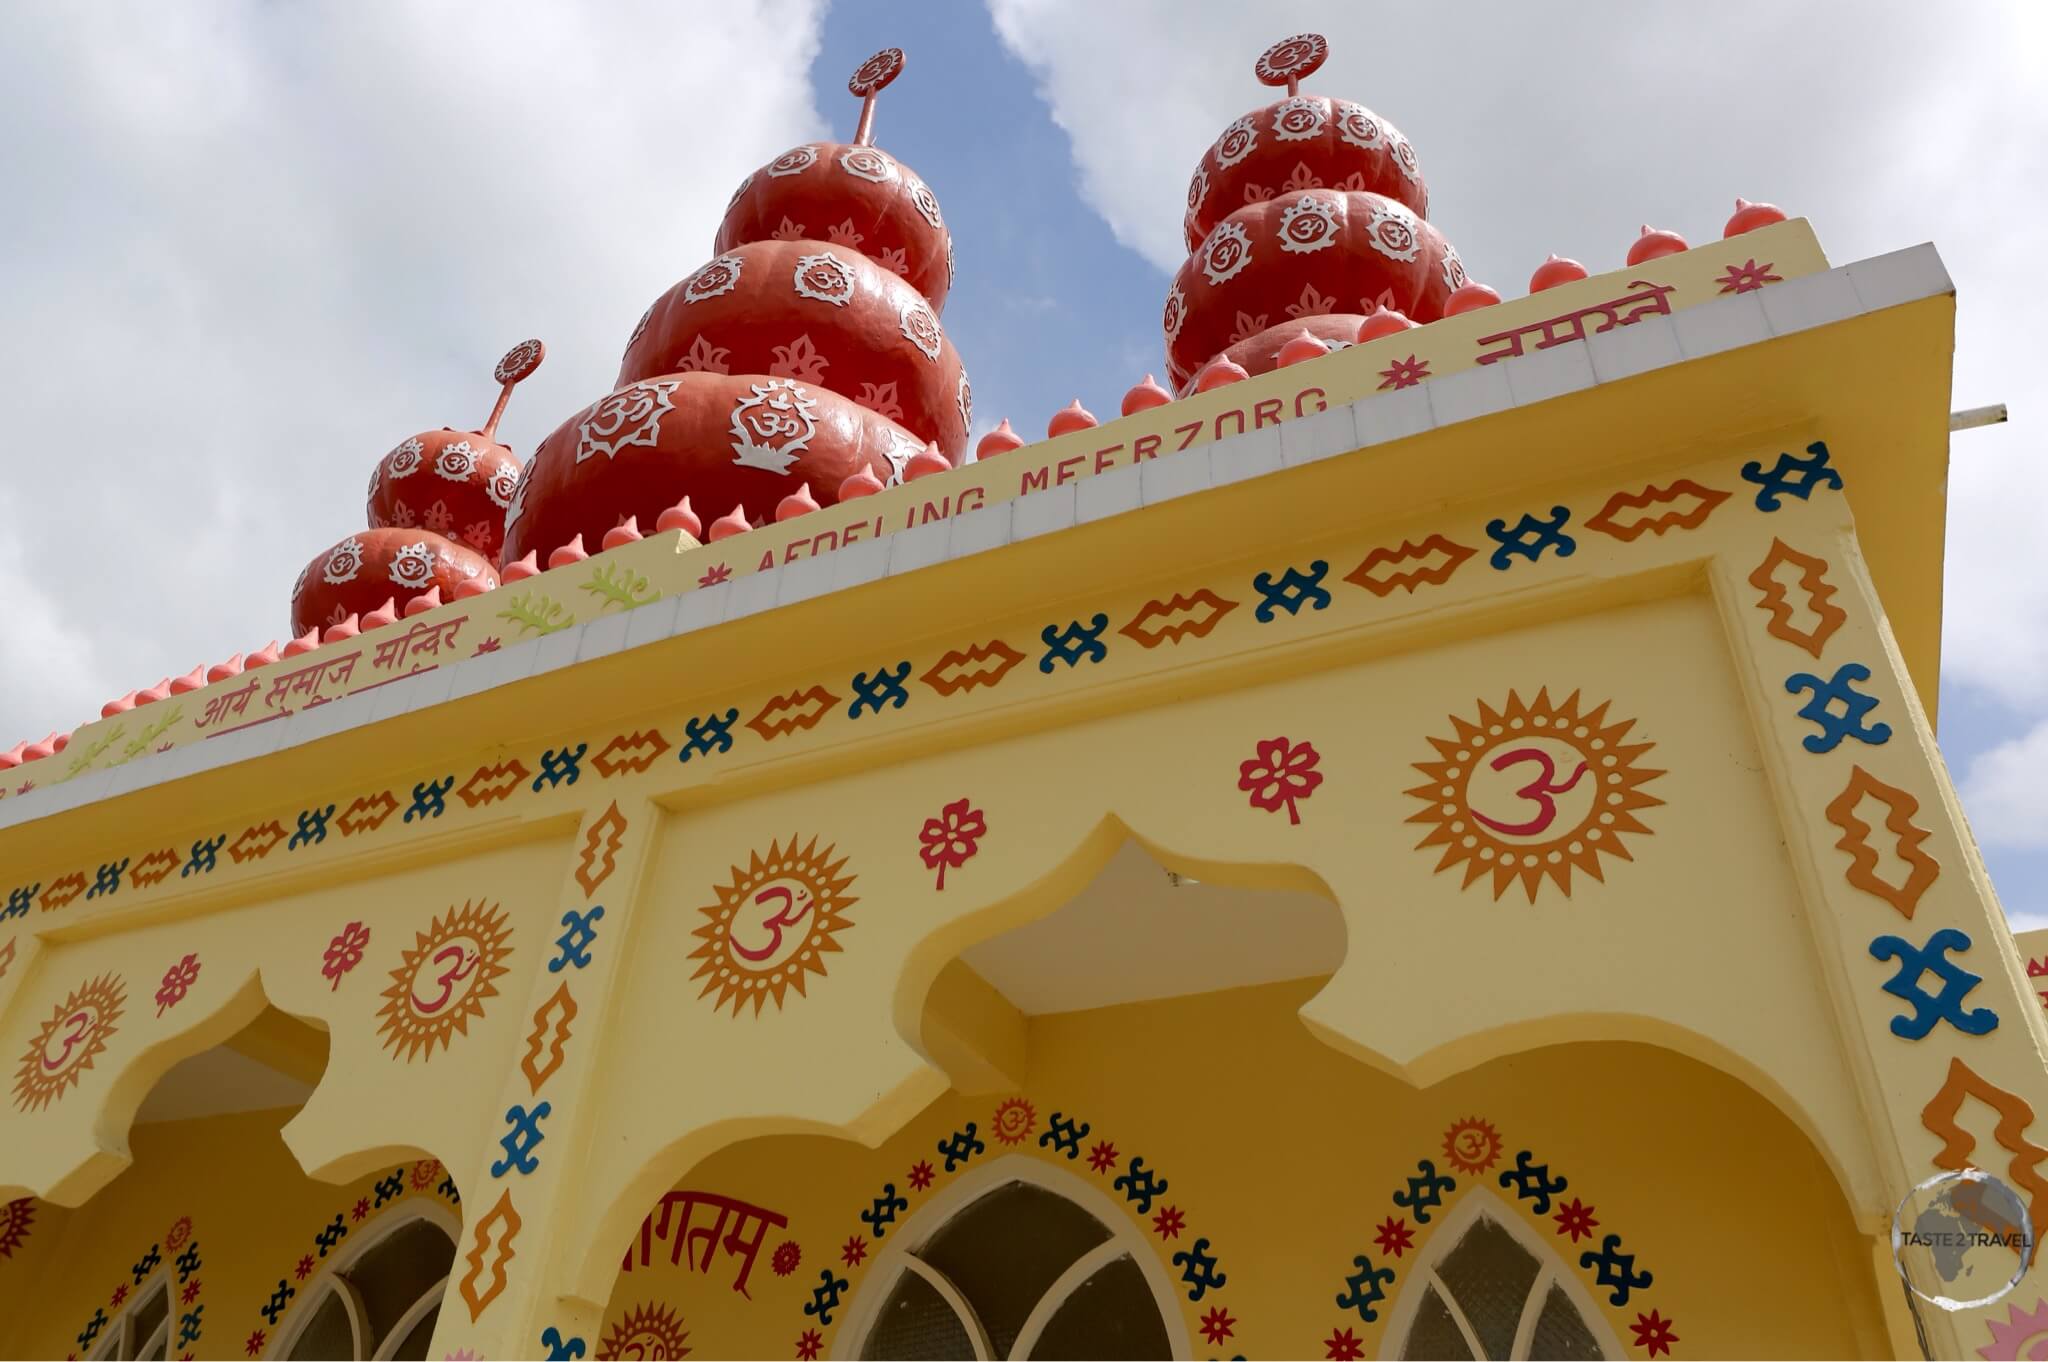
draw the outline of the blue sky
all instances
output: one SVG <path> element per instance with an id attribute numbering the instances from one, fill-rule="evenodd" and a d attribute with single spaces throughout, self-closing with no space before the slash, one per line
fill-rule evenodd
<path id="1" fill-rule="evenodd" d="M 973 377 L 978 423 L 1007 416 L 1030 438 L 1072 397 L 1108 418 L 1128 385 L 1161 366 L 1158 322 L 1190 167 L 1225 123 L 1265 101 L 1248 65 L 1268 41 L 1309 27 L 1330 34 L 1331 60 L 1309 89 L 1359 99 L 1398 125 L 1418 147 L 1438 222 L 1477 276 L 1513 295 L 1550 250 L 1614 269 L 1641 221 L 1711 237 L 1739 192 L 1811 218 L 1837 264 L 1928 239 L 1940 245 L 1960 291 L 1955 407 L 2009 401 L 2011 425 L 1957 436 L 1952 453 L 1942 746 L 2008 911 L 2020 926 L 2048 920 L 2048 559 L 2048 460 L 2038 456 L 2048 383 L 2038 331 L 2039 223 L 2048 220 L 2048 105 L 2024 94 L 2048 63 L 2048 7 L 1732 1 L 1702 10 L 1589 0 L 1570 11 L 1498 3 L 1392 9 L 1236 0 L 1000 0 L 902 5 L 744 0 L 679 12 L 664 0 L 614 0 L 571 9 L 528 0 L 385 7 L 227 0 L 114 15 L 85 6 L 0 9 L 0 120 L 36 133 L 0 145 L 0 180 L 16 210 L 0 218 L 0 503 L 15 513 L 0 546 L 0 595 L 10 606 L 0 657 L 0 745 L 85 721 L 106 698 L 275 637 L 297 567 L 361 523 L 361 489 L 373 460 L 413 430 L 482 419 L 496 355 L 530 333 L 549 342 L 549 363 L 518 394 L 501 431 L 521 453 L 609 385 L 622 339 L 648 300 L 705 259 L 725 197 L 746 172 L 799 141 L 850 136 L 857 113 L 845 76 L 878 47 L 903 45 L 910 68 L 882 98 L 877 140 L 935 188 L 956 239 L 960 272 L 944 320 Z"/>

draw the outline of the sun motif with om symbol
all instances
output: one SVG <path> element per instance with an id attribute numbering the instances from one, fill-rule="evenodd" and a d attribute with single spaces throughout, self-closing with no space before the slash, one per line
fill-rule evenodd
<path id="1" fill-rule="evenodd" d="M 1653 744 L 1623 742 L 1635 720 L 1607 723 L 1608 702 L 1581 713 L 1578 692 L 1554 705 L 1544 689 L 1530 702 L 1511 692 L 1501 712 L 1480 702 L 1478 723 L 1450 715 L 1455 738 L 1429 738 L 1441 760 L 1413 763 L 1429 781 L 1405 792 L 1428 805 L 1406 821 L 1434 825 L 1417 847 L 1442 847 L 1439 872 L 1464 862 L 1463 888 L 1491 871 L 1496 900 L 1518 879 L 1532 904 L 1546 875 L 1568 899 L 1574 867 L 1602 881 L 1601 855 L 1633 860 L 1623 841 L 1624 834 L 1651 834 L 1636 812 L 1664 803 L 1638 787 L 1665 773 L 1638 765 Z"/>
<path id="2" fill-rule="evenodd" d="M 68 1088 L 78 1083 L 117 1028 L 113 1024 L 122 1014 L 126 991 L 121 976 L 109 973 L 75 988 L 32 1037 L 21 1061 L 15 1086 L 15 1103 L 22 1111 L 39 1110 L 61 1097 Z"/>
<path id="3" fill-rule="evenodd" d="M 1491 1123 L 1477 1117 L 1460 1119 L 1449 1127 L 1444 1137 L 1443 1146 L 1450 1165 L 1458 1172 L 1470 1175 L 1483 1173 L 1499 1160 L 1503 1146 L 1503 1139 Z"/>
<path id="4" fill-rule="evenodd" d="M 652 1302 L 629 1310 L 602 1338 L 596 1355 L 598 1359 L 679 1359 L 687 1357 L 692 1351 L 685 1342 L 689 1335 L 682 1318 L 673 1308 L 664 1304 Z"/>
<path id="5" fill-rule="evenodd" d="M 430 1060 L 436 1045 L 449 1046 L 452 1034 L 466 1034 L 468 1021 L 483 1014 L 483 1000 L 496 994 L 495 979 L 506 973 L 510 930 L 507 916 L 496 905 L 467 903 L 434 919 L 427 931 L 416 933 L 416 946 L 403 951 L 400 965 L 391 971 L 392 984 L 381 993 L 387 1001 L 379 1013 L 381 1042 L 408 1063 L 419 1054 Z"/>
<path id="6" fill-rule="evenodd" d="M 845 894 L 856 877 L 840 875 L 846 860 L 832 861 L 834 846 L 818 851 L 815 837 L 803 849 L 773 843 L 766 858 L 753 851 L 748 869 L 732 867 L 732 883 L 715 887 L 717 902 L 699 909 L 708 921 L 692 933 L 705 940 L 688 958 L 702 961 L 692 978 L 706 979 L 700 997 L 718 992 L 714 1010 L 732 1004 L 735 1017 L 750 998 L 757 1016 L 771 996 L 779 1009 L 790 986 L 805 995 L 805 974 L 825 975 L 822 954 L 842 949 L 833 938 L 851 924 L 844 911 L 858 900 Z"/>

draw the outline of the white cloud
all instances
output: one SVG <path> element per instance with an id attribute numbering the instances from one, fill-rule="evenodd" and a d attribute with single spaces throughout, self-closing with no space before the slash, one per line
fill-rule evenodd
<path id="1" fill-rule="evenodd" d="M 1960 792 L 1974 835 L 1985 846 L 2048 849 L 2048 788 L 2043 787 L 2042 774 L 2048 770 L 2048 720 L 2023 735 L 1977 755 L 1961 783 Z"/>
<path id="2" fill-rule="evenodd" d="M 730 190 L 755 165 L 824 130 L 807 84 L 824 0 L 769 0 L 685 9 L 651 0 L 582 7 L 472 1 L 413 6 L 233 2 L 198 7 L 8 6 L 0 15 L 0 177 L 9 199 L 0 223 L 0 503 L 9 513 L 0 567 L 0 746 L 87 721 L 110 696 L 262 644 L 285 629 L 289 586 L 303 562 L 361 524 L 370 464 L 417 429 L 481 422 L 496 394 L 489 369 L 511 343 L 538 334 L 550 358 L 515 398 L 501 432 L 524 457 L 553 426 L 609 388 L 626 335 L 648 301 L 705 257 Z"/>

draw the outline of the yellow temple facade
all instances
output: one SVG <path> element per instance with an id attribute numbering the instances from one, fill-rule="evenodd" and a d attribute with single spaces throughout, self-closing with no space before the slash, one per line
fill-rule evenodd
<path id="1" fill-rule="evenodd" d="M 1970 838 L 1935 739 L 1954 289 L 1931 246 L 1837 267 L 1796 219 L 1309 359 L 715 542 L 672 529 L 83 727 L 0 804 L 0 1033 L 12 1079 L 0 1112 L 0 1355 L 28 1357 L 1423 1357 L 2018 1356 L 2048 1329 L 2048 1280 L 2036 1266 L 1992 1303 L 1948 1311 L 1908 1288 L 1893 1234 L 1902 1200 L 1943 1171 L 1979 1167 L 2043 1210 L 2044 1011 Z"/>

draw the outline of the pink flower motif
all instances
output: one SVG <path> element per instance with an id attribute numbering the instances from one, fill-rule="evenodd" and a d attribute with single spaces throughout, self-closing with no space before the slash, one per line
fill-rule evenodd
<path id="1" fill-rule="evenodd" d="M 157 1016 L 161 1017 L 166 1009 L 182 1000 L 200 972 L 200 963 L 196 954 L 189 954 L 167 970 L 155 995 L 158 1006 Z"/>
<path id="2" fill-rule="evenodd" d="M 479 656 L 500 650 L 501 645 L 500 640 L 495 637 L 487 637 L 479 643 L 472 656 Z"/>
<path id="3" fill-rule="evenodd" d="M 1315 769 L 1321 757 L 1308 741 L 1292 745 L 1284 736 L 1258 742 L 1256 758 L 1241 763 L 1238 788 L 1249 793 L 1251 806 L 1266 811 L 1277 811 L 1284 803 L 1293 825 L 1300 822 L 1296 801 L 1309 798 L 1324 779 Z"/>
<path id="4" fill-rule="evenodd" d="M 1774 262 L 1766 262 L 1759 266 L 1752 256 L 1741 266 L 1730 264 L 1723 275 L 1717 277 L 1712 281 L 1722 284 L 1720 294 L 1735 294 L 1759 290 L 1769 283 L 1781 282 L 1781 276 L 1770 273 Z"/>
<path id="5" fill-rule="evenodd" d="M 1379 390 L 1400 389 L 1417 385 L 1424 379 L 1430 376 L 1429 362 L 1412 355 L 1404 359 L 1396 360 L 1380 373 L 1384 380 L 1379 386 Z"/>
<path id="6" fill-rule="evenodd" d="M 370 930 L 359 922 L 350 922 L 331 942 L 325 952 L 322 976 L 331 979 L 331 991 L 337 990 L 342 976 L 359 964 L 370 937 Z"/>
<path id="7" fill-rule="evenodd" d="M 927 819 L 920 834 L 921 855 L 927 867 L 938 871 L 936 888 L 943 891 L 946 868 L 958 868 L 977 853 L 979 839 L 986 834 L 987 826 L 982 811 L 971 808 L 969 800 L 963 798 L 944 806 L 940 817 Z"/>

